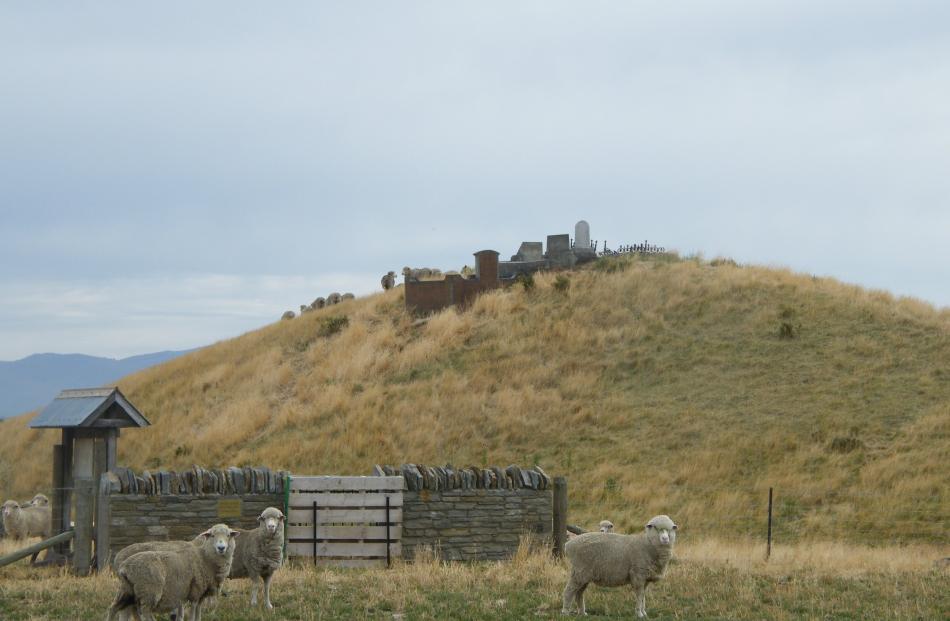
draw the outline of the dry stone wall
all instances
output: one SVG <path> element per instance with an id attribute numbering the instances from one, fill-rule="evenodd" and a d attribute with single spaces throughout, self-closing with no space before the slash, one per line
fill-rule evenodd
<path id="1" fill-rule="evenodd" d="M 234 527 L 249 529 L 257 526 L 257 517 L 268 506 L 284 507 L 284 488 L 287 472 L 272 472 L 267 468 L 233 468 L 210 470 L 196 466 L 185 472 L 168 471 L 135 473 L 125 468 L 119 468 L 102 476 L 99 493 L 101 523 L 97 528 L 97 535 L 112 555 L 127 545 L 144 541 L 191 539 L 214 524 L 222 522 Z"/>
<path id="2" fill-rule="evenodd" d="M 403 499 L 402 555 L 409 560 L 423 548 L 430 548 L 445 560 L 500 560 L 510 558 L 518 548 L 522 536 L 531 535 L 543 540 L 551 538 L 553 513 L 551 479 L 540 467 L 528 470 L 515 466 L 478 468 L 435 467 L 413 464 L 405 464 L 399 467 L 377 466 L 373 472 L 377 475 L 402 475 L 406 483 Z"/>

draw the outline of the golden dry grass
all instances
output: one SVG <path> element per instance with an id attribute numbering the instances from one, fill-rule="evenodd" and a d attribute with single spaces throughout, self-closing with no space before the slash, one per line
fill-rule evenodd
<path id="1" fill-rule="evenodd" d="M 950 604 L 946 570 L 933 568 L 928 558 L 937 550 L 931 547 L 893 548 L 807 544 L 777 548 L 771 562 L 764 563 L 757 546 L 717 541 L 680 543 L 665 579 L 649 589 L 647 599 L 651 619 L 923 619 L 940 618 Z M 278 572 L 271 592 L 277 608 L 273 613 L 246 608 L 247 581 L 229 582 L 230 597 L 217 599 L 209 608 L 208 617 L 227 621 L 276 618 L 309 620 L 326 619 L 559 619 L 560 599 L 568 567 L 545 552 L 524 544 L 510 561 L 470 564 L 437 562 L 431 554 L 410 563 L 397 563 L 392 569 L 360 570 L 318 569 L 296 562 Z M 61 569 L 32 569 L 22 564 L 0 569 L 0 617 L 12 620 L 64 620 L 102 618 L 111 601 L 117 584 L 111 573 L 80 579 Z M 587 606 L 594 617 L 629 618 L 633 610 L 633 597 L 628 589 L 590 588 Z"/>
<path id="2" fill-rule="evenodd" d="M 775 530 L 778 543 L 809 539 L 861 541 L 877 544 L 940 541 L 946 536 L 950 505 L 950 310 L 785 270 L 697 260 L 631 260 L 603 261 L 593 268 L 572 272 L 566 292 L 554 289 L 555 274 L 538 274 L 531 292 L 519 286 L 482 296 L 465 313 L 450 309 L 419 323 L 405 313 L 399 288 L 265 327 L 121 380 L 120 387 L 154 424 L 149 430 L 125 432 L 120 441 L 120 462 L 141 469 L 263 464 L 300 473 L 366 474 L 375 463 L 535 464 L 570 479 L 571 521 L 590 526 L 607 517 L 623 531 L 638 530 L 653 513 L 670 513 L 689 533 L 726 539 L 762 538 L 768 487 L 776 488 Z M 28 415 L 0 422 L 0 496 L 27 497 L 49 486 L 49 455 L 56 433 L 27 430 Z M 349 324 L 336 334 L 326 335 L 328 318 L 346 315 Z M 851 441 L 851 452 L 834 450 L 841 440 Z M 794 338 L 779 337 L 785 323 Z"/>

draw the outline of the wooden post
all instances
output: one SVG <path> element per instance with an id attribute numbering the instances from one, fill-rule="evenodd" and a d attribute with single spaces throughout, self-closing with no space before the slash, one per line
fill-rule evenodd
<path id="1" fill-rule="evenodd" d="M 773 488 L 769 487 L 768 508 L 768 519 L 767 542 L 767 547 L 766 560 L 769 560 L 771 552 L 772 538 L 772 519 L 773 497 Z"/>
<path id="2" fill-rule="evenodd" d="M 98 492 L 96 502 L 95 527 L 95 546 L 96 568 L 99 572 L 104 571 L 109 565 L 111 558 L 110 520 L 111 522 L 110 499 L 111 492 L 108 480 L 104 477 L 100 476 L 98 483 Z"/>
<path id="3" fill-rule="evenodd" d="M 78 575 L 88 575 L 91 566 L 93 525 L 95 490 L 96 488 L 91 478 L 76 478 L 74 485 L 74 492 L 76 500 L 76 511 L 73 567 Z"/>
<path id="4" fill-rule="evenodd" d="M 62 432 L 63 457 L 62 466 L 62 487 L 61 523 L 63 531 L 70 529 L 72 510 L 73 466 L 73 450 L 74 434 L 72 429 L 64 428 Z M 68 546 L 57 547 L 57 551 L 61 551 L 64 554 L 68 552 Z"/>
<path id="5" fill-rule="evenodd" d="M 63 523 L 63 517 L 66 513 L 65 509 L 67 500 L 64 478 L 65 467 L 64 462 L 65 449 L 63 444 L 58 444 L 53 446 L 52 485 L 51 512 L 51 534 L 56 535 L 70 529 L 68 523 Z M 65 554 L 69 546 L 69 539 L 59 540 L 53 551 L 60 554 Z"/>
<path id="6" fill-rule="evenodd" d="M 109 428 L 105 437 L 106 455 L 106 466 L 105 471 L 110 471 L 114 470 L 117 464 L 116 458 L 117 444 L 117 440 L 120 430 L 117 428 Z"/>
<path id="7" fill-rule="evenodd" d="M 567 493 L 567 481 L 565 477 L 555 477 L 553 491 L 553 527 L 554 555 L 557 559 L 563 557 L 564 551 L 564 546 L 566 542 L 568 502 Z"/>

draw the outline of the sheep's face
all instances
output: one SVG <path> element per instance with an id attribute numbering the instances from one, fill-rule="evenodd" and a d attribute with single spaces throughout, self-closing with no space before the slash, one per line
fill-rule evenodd
<path id="1" fill-rule="evenodd" d="M 278 530 L 279 526 L 284 522 L 285 517 L 280 510 L 273 507 L 269 507 L 263 511 L 258 520 L 271 535 L 275 534 Z"/>
<path id="2" fill-rule="evenodd" d="M 224 524 L 218 524 L 201 534 L 205 541 L 205 545 L 210 545 L 217 554 L 224 555 L 230 550 L 233 552 L 234 546 L 234 538 L 238 535 L 238 531 L 233 530 Z"/>
<path id="3" fill-rule="evenodd" d="M 646 531 L 648 536 L 655 537 L 661 545 L 671 545 L 675 542 L 677 526 L 667 515 L 659 515 L 651 519 L 646 525 Z"/>
<path id="4" fill-rule="evenodd" d="M 605 532 L 603 533 L 611 532 L 614 526 L 611 522 L 607 520 L 602 520 L 599 525 L 600 532 Z"/>
<path id="5" fill-rule="evenodd" d="M 20 509 L 19 505 L 16 501 L 8 500 L 2 506 L 2 514 L 4 517 L 8 517 L 12 515 Z"/>
<path id="6" fill-rule="evenodd" d="M 31 501 L 34 506 L 48 506 L 49 502 L 48 498 L 43 494 L 36 494 Z"/>

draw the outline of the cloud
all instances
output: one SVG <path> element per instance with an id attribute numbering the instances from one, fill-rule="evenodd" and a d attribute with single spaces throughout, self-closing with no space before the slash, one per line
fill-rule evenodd
<path id="1" fill-rule="evenodd" d="M 285 309 L 293 310 L 333 291 L 349 291 L 361 295 L 374 290 L 372 276 L 366 274 L 332 273 L 313 278 L 265 275 L 248 277 L 216 274 L 196 274 L 180 278 L 160 277 L 83 282 L 76 281 L 0 283 L 0 293 L 5 307 L 0 327 L 3 357 L 13 359 L 40 352 L 79 353 L 119 358 L 131 355 L 168 349 L 187 349 L 238 335 L 277 320 Z M 63 350 L 63 343 L 69 343 L 70 350 Z"/>

